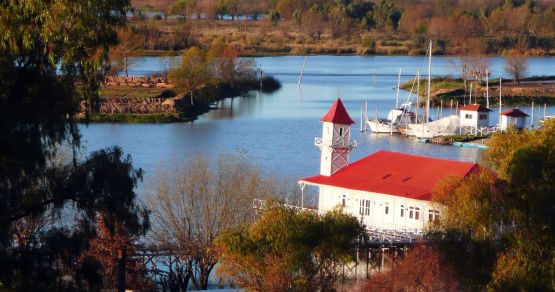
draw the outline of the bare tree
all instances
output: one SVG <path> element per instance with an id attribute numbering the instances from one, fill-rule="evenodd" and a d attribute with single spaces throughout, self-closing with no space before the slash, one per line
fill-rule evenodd
<path id="1" fill-rule="evenodd" d="M 141 47 L 142 37 L 136 33 L 135 29 L 130 26 L 119 31 L 118 35 L 120 43 L 116 50 L 121 56 L 123 62 L 123 66 L 125 71 L 125 76 L 127 77 L 129 76 L 128 71 L 129 66 L 131 65 L 131 61 L 130 57 L 133 52 L 137 50 Z"/>
<path id="2" fill-rule="evenodd" d="M 526 76 L 528 68 L 528 61 L 526 56 L 520 55 L 511 55 L 506 58 L 505 71 L 513 77 L 514 82 L 519 84 L 521 79 Z"/>
<path id="3" fill-rule="evenodd" d="M 219 257 L 214 245 L 215 238 L 225 230 L 251 221 L 254 215 L 253 202 L 255 198 L 268 197 L 276 193 L 275 184 L 261 176 L 258 170 L 241 155 L 227 155 L 220 158 L 216 166 L 211 167 L 206 159 L 201 156 L 196 156 L 188 161 L 185 168 L 179 168 L 174 172 L 160 171 L 150 191 L 149 206 L 152 211 L 152 240 L 161 246 L 176 250 L 181 260 L 186 262 L 187 272 L 193 285 L 197 289 L 207 289 L 209 275 L 218 261 Z"/>

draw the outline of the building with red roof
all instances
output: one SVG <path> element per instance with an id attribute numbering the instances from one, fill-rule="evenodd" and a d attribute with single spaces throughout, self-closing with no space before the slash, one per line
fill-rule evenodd
<path id="1" fill-rule="evenodd" d="M 318 187 L 318 211 L 327 211 L 342 205 L 345 211 L 358 217 L 368 228 L 383 229 L 423 230 L 430 221 L 438 220 L 441 212 L 441 207 L 431 201 L 433 191 L 440 181 L 449 176 L 464 177 L 480 169 L 477 164 L 381 150 L 350 164 L 347 157 L 352 148 L 356 146 L 356 142 L 350 140 L 350 124 L 345 123 L 350 117 L 338 99 L 330 111 L 323 119 L 323 138 L 316 138 L 316 144 L 321 150 L 321 174 L 300 179 L 299 183 L 303 192 L 308 187 Z M 333 118 L 339 109 L 339 104 L 343 109 L 341 124 L 335 123 Z"/>
<path id="2" fill-rule="evenodd" d="M 480 104 L 468 104 L 470 105 L 463 106 L 459 108 L 460 126 L 463 127 L 478 128 L 485 127 L 489 127 L 489 113 L 491 110 L 484 106 Z"/>
<path id="3" fill-rule="evenodd" d="M 501 116 L 500 127 L 501 130 L 506 130 L 511 126 L 516 128 L 517 129 L 521 130 L 525 128 L 526 126 L 526 120 L 528 116 L 528 114 L 527 114 L 522 111 L 518 109 L 511 109 L 501 112 Z"/>

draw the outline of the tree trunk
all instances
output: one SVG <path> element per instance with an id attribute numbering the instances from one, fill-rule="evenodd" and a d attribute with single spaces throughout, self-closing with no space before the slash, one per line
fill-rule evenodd
<path id="1" fill-rule="evenodd" d="M 126 53 L 124 56 L 124 64 L 126 77 L 130 77 L 128 75 L 128 57 Z"/>
<path id="2" fill-rule="evenodd" d="M 195 90 L 191 90 L 190 95 L 191 106 L 195 105 L 194 104 L 193 97 L 193 91 Z"/>

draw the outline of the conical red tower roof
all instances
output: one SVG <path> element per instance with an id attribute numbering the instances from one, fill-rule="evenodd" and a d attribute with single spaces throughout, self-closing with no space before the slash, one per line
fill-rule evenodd
<path id="1" fill-rule="evenodd" d="M 341 124 L 346 124 L 350 125 L 355 123 L 351 118 L 348 113 L 343 104 L 340 98 L 338 98 L 334 103 L 328 112 L 325 116 L 321 118 L 320 122 L 327 122 Z"/>

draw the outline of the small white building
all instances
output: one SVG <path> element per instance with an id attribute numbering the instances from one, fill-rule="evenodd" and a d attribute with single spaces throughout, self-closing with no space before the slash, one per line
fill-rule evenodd
<path id="1" fill-rule="evenodd" d="M 324 212 L 342 206 L 344 211 L 357 216 L 368 229 L 393 230 L 409 230 L 422 231 L 430 221 L 440 220 L 441 212 L 439 206 L 431 201 L 432 191 L 438 182 L 449 175 L 463 177 L 479 169 L 477 164 L 461 162 L 387 151 L 378 151 L 349 165 L 349 153 L 357 143 L 350 140 L 350 126 L 355 123 L 349 116 L 340 99 L 337 99 L 330 110 L 321 120 L 323 124 L 323 138 L 316 138 L 316 144 L 321 150 L 320 174 L 298 180 L 302 190 L 308 186 L 319 187 L 318 210 Z"/>
<path id="2" fill-rule="evenodd" d="M 507 130 L 510 126 L 514 126 L 516 129 L 521 130 L 525 128 L 526 126 L 526 120 L 528 116 L 529 115 L 525 113 L 518 109 L 511 109 L 509 110 L 503 111 L 501 114 L 500 129 L 503 130 Z"/>
<path id="3" fill-rule="evenodd" d="M 476 128 L 489 127 L 489 114 L 491 110 L 484 106 L 480 104 L 470 104 L 459 108 L 460 126 L 463 127 L 469 127 Z"/>

